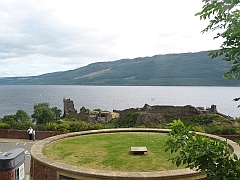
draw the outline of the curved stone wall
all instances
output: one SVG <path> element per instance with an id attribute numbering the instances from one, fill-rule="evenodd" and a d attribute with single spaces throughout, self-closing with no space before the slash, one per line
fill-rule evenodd
<path id="1" fill-rule="evenodd" d="M 166 180 L 171 179 L 171 180 L 176 179 L 187 180 L 200 179 L 205 176 L 201 173 L 193 170 L 187 169 L 174 170 L 151 172 L 121 172 L 92 169 L 75 166 L 70 165 L 58 162 L 43 155 L 42 151 L 45 147 L 53 142 L 66 138 L 83 135 L 103 133 L 126 132 L 146 132 L 163 133 L 167 133 L 171 130 L 167 129 L 157 129 L 135 128 L 122 128 L 118 129 L 108 129 L 96 130 L 77 132 L 59 135 L 48 138 L 38 142 L 34 144 L 31 150 L 31 157 L 30 180 L 41 180 L 45 179 L 52 180 L 60 180 L 67 177 L 72 180 L 78 180 L 82 179 L 87 180 L 112 179 L 119 179 L 123 180 L 136 179 L 140 180 L 147 179 L 153 180 L 158 179 L 162 179 Z M 228 144 L 233 148 L 238 157 L 240 157 L 240 147 L 234 142 L 228 139 Z M 201 133 L 198 134 L 209 137 L 215 139 L 225 140 L 225 138 L 213 135 Z"/>

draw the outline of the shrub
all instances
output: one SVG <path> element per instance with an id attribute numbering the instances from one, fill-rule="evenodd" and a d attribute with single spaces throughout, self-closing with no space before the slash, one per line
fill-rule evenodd
<path id="1" fill-rule="evenodd" d="M 236 128 L 231 126 L 224 126 L 222 130 L 222 135 L 227 135 L 236 134 Z"/>
<path id="2" fill-rule="evenodd" d="M 44 130 L 47 131 L 56 131 L 57 129 L 57 124 L 55 123 L 46 123 L 44 127 Z"/>
<path id="3" fill-rule="evenodd" d="M 88 123 L 84 122 L 85 121 L 82 121 L 78 122 L 70 122 L 69 124 L 70 128 L 69 126 L 69 131 L 74 132 L 82 131 L 90 129 L 89 128 L 89 127 Z"/>
<path id="4" fill-rule="evenodd" d="M 6 123 L 0 123 L 0 129 L 10 129 L 10 125 Z"/>
<path id="5" fill-rule="evenodd" d="M 205 130 L 202 126 L 198 125 L 199 126 L 193 126 L 192 129 L 193 131 L 205 133 Z"/>
<path id="6" fill-rule="evenodd" d="M 112 128 L 117 128 L 118 126 L 118 119 L 112 119 L 104 124 L 105 128 L 111 129 Z"/>
<path id="7" fill-rule="evenodd" d="M 58 124 L 56 128 L 58 130 L 56 131 L 69 132 L 70 126 L 68 123 L 60 123 L 62 124 Z"/>
<path id="8" fill-rule="evenodd" d="M 240 123 L 240 117 L 236 117 L 235 120 L 236 122 Z"/>
<path id="9" fill-rule="evenodd" d="M 39 124 L 35 125 L 35 130 L 44 131 L 45 129 L 45 124 Z"/>
<path id="10" fill-rule="evenodd" d="M 211 134 L 221 135 L 222 133 L 222 126 L 211 126 L 209 127 L 205 127 L 205 132 Z"/>
<path id="11" fill-rule="evenodd" d="M 121 127 L 134 127 L 136 123 L 138 117 L 140 113 L 139 112 L 136 112 L 128 114 L 126 118 L 119 119 L 118 122 L 118 126 Z"/>
<path id="12" fill-rule="evenodd" d="M 89 128 L 93 130 L 104 129 L 104 126 L 102 124 L 98 123 L 90 125 L 90 127 Z"/>

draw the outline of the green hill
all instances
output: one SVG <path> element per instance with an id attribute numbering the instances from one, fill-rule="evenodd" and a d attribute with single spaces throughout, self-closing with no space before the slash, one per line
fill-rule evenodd
<path id="1" fill-rule="evenodd" d="M 61 72 L 50 73 L 37 76 L 23 77 L 16 77 L 0 78 L 0 85 L 6 85 L 11 84 L 15 85 L 19 84 L 40 85 L 144 85 L 148 86 L 152 85 L 184 86 L 239 86 L 239 81 L 235 80 L 230 80 L 222 78 L 224 74 L 231 66 L 230 62 L 223 61 L 219 58 L 213 59 L 207 56 L 208 52 L 198 52 L 196 53 L 166 54 L 167 55 L 156 55 L 152 57 L 146 57 L 131 59 L 125 59 L 108 62 L 99 62 L 90 64 L 73 70 Z"/>

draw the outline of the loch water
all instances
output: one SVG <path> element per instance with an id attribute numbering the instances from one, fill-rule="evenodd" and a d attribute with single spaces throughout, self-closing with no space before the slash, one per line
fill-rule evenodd
<path id="1" fill-rule="evenodd" d="M 24 110 L 29 115 L 33 114 L 33 105 L 44 102 L 49 102 L 50 107 L 57 107 L 63 111 L 63 98 L 69 98 L 74 101 L 75 109 L 79 112 L 80 108 L 83 107 L 90 109 L 98 109 L 112 111 L 113 109 L 120 110 L 142 107 L 146 104 L 153 105 L 168 105 L 181 106 L 190 105 L 198 107 L 209 107 L 213 104 L 217 106 L 217 110 L 221 113 L 234 117 L 240 117 L 240 108 L 237 108 L 240 102 L 234 102 L 233 99 L 240 96 L 240 87 L 225 87 L 199 86 L 201 87 L 195 86 L 91 86 L 69 85 L 0 85 L 0 117 L 1 119 L 4 115 L 15 114 L 17 110 Z"/>

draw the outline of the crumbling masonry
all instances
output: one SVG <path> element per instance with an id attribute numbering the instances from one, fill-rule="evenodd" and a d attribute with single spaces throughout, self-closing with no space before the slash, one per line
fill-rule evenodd
<path id="1" fill-rule="evenodd" d="M 151 121 L 151 124 L 159 123 L 163 120 L 165 115 L 174 116 L 172 117 L 181 118 L 185 118 L 195 116 L 203 116 L 209 114 L 217 114 L 223 116 L 223 117 L 232 120 L 234 119 L 231 117 L 218 112 L 216 106 L 217 105 L 213 105 L 212 104 L 210 108 L 198 107 L 194 107 L 190 105 L 182 106 L 175 106 L 157 105 L 151 106 L 147 104 L 145 104 L 143 108 L 131 108 L 123 110 L 113 110 L 113 112 L 105 111 L 90 113 L 89 111 L 84 109 L 84 110 L 79 113 L 76 112 L 78 111 L 74 108 L 74 104 L 72 100 L 63 98 L 64 106 L 64 112 L 63 117 L 68 118 L 79 118 L 86 121 L 91 124 L 100 123 L 104 123 L 114 118 L 124 118 L 128 115 L 135 112 L 139 112 L 140 114 L 138 121 L 136 125 L 147 124 Z"/>

